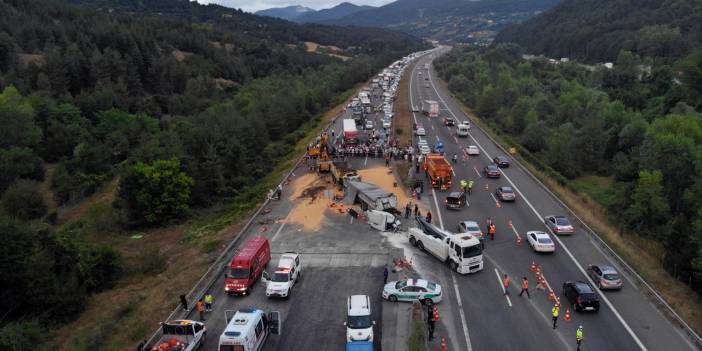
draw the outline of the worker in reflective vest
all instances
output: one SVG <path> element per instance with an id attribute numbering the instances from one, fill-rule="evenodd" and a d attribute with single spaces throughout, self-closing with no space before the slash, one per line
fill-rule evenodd
<path id="1" fill-rule="evenodd" d="M 580 325 L 576 333 L 577 351 L 581 350 L 580 349 L 580 346 L 583 340 L 583 329 L 582 325 Z"/>
<path id="2" fill-rule="evenodd" d="M 553 329 L 556 329 L 557 325 L 557 321 L 559 314 L 559 309 L 558 305 L 556 305 L 552 308 L 553 324 Z"/>
<path id="3" fill-rule="evenodd" d="M 491 240 L 494 240 L 494 237 L 496 233 L 496 226 L 493 224 L 491 224 L 489 228 L 489 232 Z"/>

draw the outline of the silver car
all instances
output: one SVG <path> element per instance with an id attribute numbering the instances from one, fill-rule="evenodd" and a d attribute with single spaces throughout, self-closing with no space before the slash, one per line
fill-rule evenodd
<path id="1" fill-rule="evenodd" d="M 565 216 L 559 215 L 552 215 L 550 216 L 546 216 L 544 219 L 545 224 L 556 234 L 571 234 L 575 232 L 575 228 L 569 221 Z"/>
<path id="2" fill-rule="evenodd" d="M 587 273 L 590 277 L 593 280 L 600 290 L 617 290 L 621 289 L 623 285 L 623 281 L 621 277 L 617 271 L 613 267 L 609 265 L 599 264 L 590 264 L 587 269 Z"/>

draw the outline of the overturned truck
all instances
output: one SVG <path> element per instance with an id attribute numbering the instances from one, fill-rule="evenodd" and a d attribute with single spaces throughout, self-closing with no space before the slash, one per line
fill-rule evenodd
<path id="1" fill-rule="evenodd" d="M 395 194 L 388 192 L 377 186 L 375 184 L 347 179 L 344 183 L 345 192 L 344 197 L 344 203 L 347 204 L 359 203 L 361 207 L 364 211 L 373 210 L 384 211 L 395 214 L 399 214 L 397 207 L 397 198 Z"/>

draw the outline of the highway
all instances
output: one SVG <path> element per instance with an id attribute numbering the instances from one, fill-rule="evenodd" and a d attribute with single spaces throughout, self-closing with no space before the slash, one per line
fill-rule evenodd
<path id="1" fill-rule="evenodd" d="M 460 155 L 458 163 L 454 164 L 455 180 L 452 190 L 458 190 L 458 179 L 474 179 L 476 183 L 467 208 L 456 211 L 447 211 L 443 205 L 447 190 L 424 193 L 420 205 L 431 210 L 435 224 L 456 233 L 458 221 L 473 220 L 484 226 L 489 216 L 497 226 L 496 240 L 486 242 L 483 271 L 469 275 L 459 275 L 434 258 L 410 245 L 405 234 L 381 234 L 332 206 L 332 187 L 302 163 L 292 173 L 280 201 L 269 202 L 233 247 L 239 247 L 253 236 L 266 236 L 271 242 L 272 258 L 267 268 L 270 273 L 282 252 L 295 251 L 301 253 L 302 277 L 287 300 L 265 298 L 263 283 L 258 281 L 248 296 L 227 296 L 223 290 L 223 275 L 206 279 L 214 298 L 213 312 L 206 314 L 207 341 L 202 350 L 218 350 L 217 341 L 226 324 L 224 311 L 247 307 L 280 312 L 283 320 L 282 335 L 270 337 L 262 350 L 342 350 L 345 342 L 345 297 L 354 294 L 370 295 L 373 318 L 376 322 L 374 343 L 377 349 L 404 350 L 409 305 L 381 300 L 383 266 L 404 255 L 412 260 L 414 272 L 406 273 L 440 283 L 445 296 L 438 306 L 442 316 L 436 335 L 447 338 L 448 350 L 575 350 L 575 331 L 580 324 L 584 327 L 583 350 L 696 350 L 686 337 L 658 311 L 636 287 L 635 280 L 620 269 L 625 279 L 623 291 L 599 292 L 602 307 L 598 313 L 576 313 L 561 294 L 562 283 L 567 280 L 587 280 L 584 270 L 590 263 L 607 263 L 617 266 L 599 247 L 592 235 L 571 217 L 578 231 L 570 236 L 550 236 L 557 242 L 554 254 L 535 254 L 526 242 L 525 233 L 530 230 L 548 231 L 542 216 L 554 214 L 567 215 L 568 210 L 510 156 L 511 165 L 498 180 L 482 178 L 482 170 L 495 156 L 503 154 L 500 148 L 474 124 L 468 138 L 455 137 L 455 127 L 443 126 L 444 116 L 460 121 L 469 120 L 431 69 L 423 70 L 424 65 L 446 49 L 442 48 L 420 58 L 412 71 L 407 70 L 402 78 L 410 80 L 410 104 L 418 107 L 422 100 L 437 100 L 440 105 L 440 118 L 431 118 L 413 112 L 414 121 L 426 127 L 428 143 L 443 142 L 448 160 L 454 154 Z M 563 303 L 557 329 L 551 328 L 551 308 L 554 304 L 545 292 L 536 290 L 536 277 L 530 269 L 533 261 L 541 267 L 548 282 Z M 352 166 L 358 170 L 383 168 L 383 158 L 348 157 Z M 518 192 L 515 203 L 500 203 L 493 196 L 497 186 L 511 186 Z M 531 297 L 518 296 L 523 276 L 529 278 Z M 481 155 L 463 159 L 463 150 L 469 145 L 478 145 Z M 501 278 L 506 273 L 512 280 L 508 296 L 503 293 Z M 174 313 L 173 318 L 199 319 L 195 311 Z M 331 126 L 338 136 L 342 133 L 340 117 Z M 303 189 L 322 189 L 315 196 L 303 196 Z M 380 126 L 380 113 L 373 113 L 370 117 Z M 570 309 L 571 321 L 564 321 L 566 309 Z M 438 349 L 438 338 L 430 344 L 430 349 Z M 403 219 L 403 228 L 413 224 L 411 220 Z M 390 280 L 398 279 L 399 274 L 391 273 Z M 517 245 L 517 237 L 522 237 L 522 245 Z M 395 106 L 396 110 L 410 106 Z"/>
<path id="2" fill-rule="evenodd" d="M 421 100 L 437 100 L 440 107 L 440 118 L 430 118 L 418 113 L 413 113 L 414 120 L 425 127 L 429 144 L 439 141 L 444 143 L 448 160 L 454 154 L 459 154 L 459 162 L 454 167 L 457 179 L 474 179 L 476 183 L 473 193 L 468 199 L 470 206 L 459 211 L 448 211 L 441 205 L 448 191 L 432 191 L 434 220 L 447 230 L 456 231 L 458 222 L 464 220 L 475 220 L 483 226 L 488 216 L 495 221 L 497 228 L 496 240 L 486 242 L 485 270 L 470 276 L 460 276 L 454 273 L 450 282 L 455 282 L 461 301 L 465 318 L 454 322 L 464 335 L 453 336 L 459 341 L 458 349 L 477 350 L 516 350 L 575 349 L 575 329 L 582 324 L 585 338 L 582 350 L 686 350 L 695 349 L 685 336 L 662 315 L 635 286 L 633 279 L 624 273 L 625 283 L 622 291 L 600 292 L 601 310 L 597 313 L 576 313 L 563 296 L 563 304 L 557 330 L 551 329 L 551 303 L 545 293 L 535 289 L 535 276 L 530 269 L 532 260 L 541 266 L 548 283 L 559 296 L 563 282 L 569 280 L 587 280 L 584 269 L 591 263 L 608 263 L 617 267 L 600 249 L 591 236 L 574 218 L 569 218 L 576 227 L 576 233 L 566 236 L 554 236 L 542 222 L 545 215 L 567 215 L 568 211 L 510 157 L 511 167 L 502 169 L 503 175 L 498 179 L 488 179 L 481 176 L 482 170 L 496 156 L 505 154 L 481 129 L 473 125 L 468 138 L 456 138 L 455 127 L 444 127 L 443 118 L 448 117 L 460 121 L 469 120 L 444 86 L 440 84 L 433 69 L 424 70 L 424 63 L 430 63 L 434 55 L 428 55 L 421 58 L 411 74 L 411 106 L 419 106 Z M 525 233 L 530 230 L 548 231 L 556 242 L 556 252 L 552 254 L 535 254 L 526 242 Z M 499 203 L 492 194 L 497 186 L 510 186 L 517 191 L 517 200 L 513 203 Z M 520 281 L 524 275 L 530 280 L 531 299 L 518 296 Z M 512 280 L 509 297 L 503 296 L 500 278 L 506 273 Z M 461 156 L 468 145 L 477 145 L 481 156 L 472 156 L 465 162 Z M 563 318 L 568 307 L 573 320 L 567 323 Z M 517 246 L 517 235 L 522 236 L 523 244 Z M 453 191 L 458 189 L 458 181 L 454 181 Z"/>

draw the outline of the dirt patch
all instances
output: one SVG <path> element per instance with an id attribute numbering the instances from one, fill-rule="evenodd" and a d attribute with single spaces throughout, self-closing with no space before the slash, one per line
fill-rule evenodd
<path id="1" fill-rule="evenodd" d="M 183 51 L 179 50 L 175 49 L 177 50 L 173 50 L 172 54 L 174 57 L 178 62 L 182 62 L 184 60 L 189 56 L 193 55 L 193 53 Z"/>
<path id="2" fill-rule="evenodd" d="M 296 223 L 302 225 L 306 231 L 317 231 L 320 227 L 323 221 L 326 210 L 331 203 L 330 195 L 333 191 L 332 187 L 326 179 L 320 178 L 316 173 L 309 173 L 299 178 L 294 184 L 294 191 L 290 197 L 290 200 L 297 200 L 299 202 L 290 213 L 288 218 L 288 222 Z"/>
<path id="3" fill-rule="evenodd" d="M 74 206 L 59 208 L 59 219 L 58 224 L 66 224 L 75 222 L 81 219 L 90 208 L 98 204 L 105 203 L 112 203 L 116 196 L 116 191 L 119 179 L 116 178 L 104 186 L 101 190 Z"/>
<path id="4" fill-rule="evenodd" d="M 394 105 L 395 112 L 394 123 L 395 124 L 393 132 L 394 137 L 399 140 L 400 146 L 408 146 L 412 144 L 413 124 L 413 120 L 411 110 L 409 94 L 409 86 L 412 73 L 417 61 L 415 61 L 406 68 L 400 82 L 397 94 L 397 99 Z"/>
<path id="5" fill-rule="evenodd" d="M 401 182 L 397 179 L 391 170 L 383 166 L 378 166 L 360 170 L 358 172 L 364 182 L 366 182 L 374 184 L 386 191 L 394 193 L 397 197 L 398 205 L 398 209 L 403 210 L 405 205 L 410 202 L 418 204 L 423 213 L 427 211 L 428 206 L 412 198 L 402 186 Z"/>
<path id="6" fill-rule="evenodd" d="M 23 66 L 27 66 L 30 64 L 35 64 L 40 67 L 44 64 L 44 56 L 41 54 L 18 54 L 17 56 L 20 64 Z"/>
<path id="7" fill-rule="evenodd" d="M 305 43 L 307 52 L 316 52 L 320 45 L 314 42 L 308 42 L 310 41 L 306 42 Z"/>

